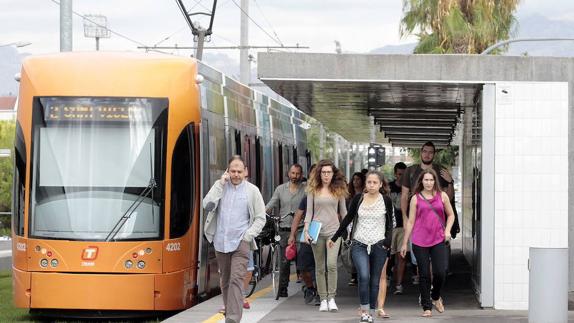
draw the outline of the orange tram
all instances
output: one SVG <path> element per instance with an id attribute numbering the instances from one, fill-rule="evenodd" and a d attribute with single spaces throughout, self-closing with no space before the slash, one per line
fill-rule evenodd
<path id="1" fill-rule="evenodd" d="M 67 313 L 126 314 L 182 310 L 219 293 L 217 267 L 213 247 L 208 244 L 202 234 L 203 212 L 200 199 L 225 169 L 228 158 L 234 154 L 242 154 L 249 168 L 249 180 L 258 186 L 266 200 L 270 198 L 274 187 L 282 182 L 290 163 L 299 162 L 306 169 L 310 163 L 311 154 L 307 149 L 308 116 L 289 106 L 281 104 L 237 82 L 204 64 L 193 59 L 170 56 L 129 53 L 62 53 L 26 58 L 22 66 L 16 128 L 13 221 L 13 281 L 15 305 L 43 315 L 63 315 Z"/>

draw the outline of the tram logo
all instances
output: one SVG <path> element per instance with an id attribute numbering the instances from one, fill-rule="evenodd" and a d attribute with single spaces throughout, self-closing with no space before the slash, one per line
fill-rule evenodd
<path id="1" fill-rule="evenodd" d="M 84 249 L 82 255 L 82 260 L 94 260 L 97 258 L 98 252 L 98 247 L 92 246 L 89 247 Z"/>

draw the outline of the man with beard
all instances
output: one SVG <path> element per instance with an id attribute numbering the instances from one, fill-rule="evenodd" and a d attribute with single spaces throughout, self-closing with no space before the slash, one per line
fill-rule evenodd
<path id="1" fill-rule="evenodd" d="M 248 170 L 241 156 L 236 155 L 229 160 L 228 167 L 220 179 L 216 181 L 203 200 L 203 207 L 208 213 L 204 227 L 204 233 L 207 240 L 213 244 L 220 273 L 220 282 L 225 310 L 225 323 L 239 323 L 242 317 L 243 307 L 243 280 L 246 275 L 249 255 L 256 248 L 255 237 L 259 235 L 265 223 L 265 205 L 259 189 L 254 185 L 245 180 Z"/>
<path id="2" fill-rule="evenodd" d="M 266 206 L 267 214 L 273 209 L 278 207 L 279 211 L 274 213 L 283 218 L 280 222 L 279 227 L 281 237 L 279 250 L 281 257 L 279 287 L 279 297 L 288 297 L 287 288 L 289 283 L 290 267 L 290 261 L 285 258 L 285 250 L 288 244 L 288 239 L 290 235 L 293 216 L 297 210 L 300 202 L 305 195 L 305 185 L 301 182 L 302 176 L 302 166 L 298 164 L 293 164 L 289 169 L 288 175 L 289 181 L 280 185 L 276 188 L 272 197 Z"/>
<path id="3" fill-rule="evenodd" d="M 421 172 L 426 169 L 433 168 L 439 176 L 439 185 L 442 190 L 447 193 L 448 197 L 452 202 L 454 199 L 454 194 L 453 179 L 450 173 L 446 169 L 442 168 L 438 165 L 433 163 L 436 150 L 434 145 L 430 140 L 422 146 L 420 155 L 421 157 L 421 164 L 413 164 L 407 168 L 402 177 L 401 210 L 403 219 L 403 223 L 407 223 L 408 214 L 408 210 L 407 210 L 411 196 L 414 191 L 417 180 Z"/>

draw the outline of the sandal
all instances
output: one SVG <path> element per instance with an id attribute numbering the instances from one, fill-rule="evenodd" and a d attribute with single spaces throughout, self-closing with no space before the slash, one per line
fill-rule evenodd
<path id="1" fill-rule="evenodd" d="M 432 301 L 432 305 L 436 308 L 439 313 L 443 313 L 445 310 L 443 303 L 442 298 L 439 298 L 439 299 L 435 301 L 435 300 Z"/>
<path id="2" fill-rule="evenodd" d="M 391 316 L 385 312 L 386 311 L 382 308 L 380 308 L 376 309 L 376 311 L 377 317 L 382 318 L 390 318 Z"/>
<path id="3" fill-rule="evenodd" d="M 422 315 L 422 317 L 432 317 L 432 311 L 430 310 L 425 310 Z"/>

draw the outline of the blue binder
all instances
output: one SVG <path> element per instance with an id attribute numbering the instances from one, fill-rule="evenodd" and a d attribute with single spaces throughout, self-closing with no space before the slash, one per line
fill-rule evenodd
<path id="1" fill-rule="evenodd" d="M 316 244 L 319 236 L 319 234 L 322 224 L 321 222 L 313 220 L 309 223 L 308 232 L 308 233 L 312 240 L 312 244 Z M 302 242 L 306 242 L 305 240 L 305 236 L 304 231 L 303 231 L 300 236 L 299 241 Z"/>

